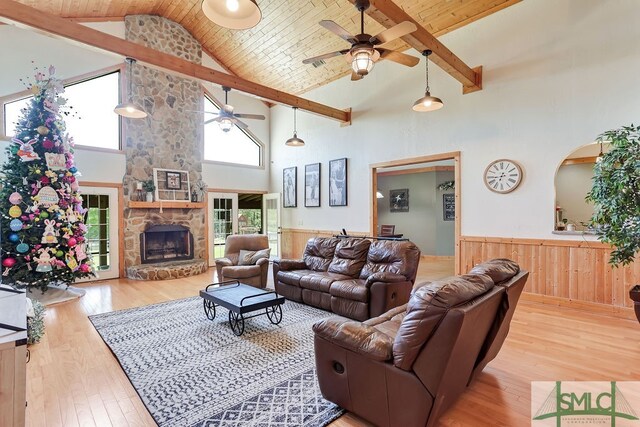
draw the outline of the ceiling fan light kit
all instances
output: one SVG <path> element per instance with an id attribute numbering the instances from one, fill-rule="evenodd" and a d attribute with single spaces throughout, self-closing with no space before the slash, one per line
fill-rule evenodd
<path id="1" fill-rule="evenodd" d="M 136 62 L 136 60 L 128 57 L 124 60 L 129 64 L 128 71 L 127 81 L 128 85 L 128 91 L 127 95 L 128 101 L 119 104 L 114 108 L 114 112 L 120 116 L 128 118 L 139 119 L 147 117 L 147 113 L 139 106 L 132 102 L 132 70 L 133 66 Z"/>
<path id="2" fill-rule="evenodd" d="M 223 27 L 235 30 L 242 30 L 249 29 L 257 25 L 261 21 L 262 15 L 261 11 L 255 0 L 202 0 L 201 8 L 205 16 L 214 23 Z"/>
<path id="3" fill-rule="evenodd" d="M 425 96 L 421 98 L 414 102 L 412 109 L 418 112 L 425 112 L 437 110 L 443 107 L 443 101 L 437 97 L 431 96 L 430 91 L 428 77 L 428 56 L 432 53 L 431 50 L 426 50 L 421 53 L 425 56 L 426 72 L 426 85 Z"/>
<path id="4" fill-rule="evenodd" d="M 286 146 L 299 147 L 304 146 L 305 144 L 304 140 L 298 138 L 297 134 L 297 130 L 296 113 L 297 107 L 293 107 L 294 115 L 294 130 L 293 137 L 288 139 L 285 143 Z"/>
<path id="5" fill-rule="evenodd" d="M 234 113 L 234 107 L 228 104 L 228 94 L 231 87 L 221 86 L 225 94 L 225 104 L 221 107 L 217 113 L 206 111 L 199 113 L 210 114 L 216 114 L 216 117 L 204 121 L 205 125 L 213 122 L 217 122 L 220 129 L 225 132 L 229 132 L 233 127 L 234 125 L 244 130 L 248 129 L 248 125 L 239 119 L 241 118 L 259 120 L 265 120 L 265 116 L 256 114 L 244 114 Z"/>

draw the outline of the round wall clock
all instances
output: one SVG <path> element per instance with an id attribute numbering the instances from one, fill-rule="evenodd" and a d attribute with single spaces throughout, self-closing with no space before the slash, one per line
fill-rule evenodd
<path id="1" fill-rule="evenodd" d="M 503 194 L 508 193 L 516 189 L 521 183 L 523 176 L 523 172 L 521 166 L 513 160 L 505 159 L 499 159 L 489 164 L 484 173 L 484 181 L 486 186 L 492 191 Z"/>

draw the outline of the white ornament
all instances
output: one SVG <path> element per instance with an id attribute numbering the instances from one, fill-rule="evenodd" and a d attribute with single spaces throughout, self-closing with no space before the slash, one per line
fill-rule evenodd
<path id="1" fill-rule="evenodd" d="M 55 189 L 49 186 L 45 186 L 40 189 L 36 197 L 40 205 L 47 207 L 57 204 L 59 200 L 59 197 Z"/>
<path id="2" fill-rule="evenodd" d="M 41 243 L 46 244 L 54 244 L 59 242 L 56 236 L 55 224 L 55 220 L 46 219 L 44 220 L 45 226 L 45 230 L 41 239 Z"/>
<path id="3" fill-rule="evenodd" d="M 46 152 L 45 157 L 46 163 L 48 168 L 52 170 L 66 170 L 66 159 L 64 154 L 56 153 L 52 153 Z"/>

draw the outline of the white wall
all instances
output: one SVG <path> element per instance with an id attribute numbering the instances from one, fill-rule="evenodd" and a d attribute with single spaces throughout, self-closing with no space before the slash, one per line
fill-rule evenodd
<path id="1" fill-rule="evenodd" d="M 640 3 L 635 0 L 604 2 L 597 0 L 539 0 L 522 2 L 446 35 L 440 39 L 470 66 L 484 65 L 484 90 L 463 96 L 460 84 L 436 66 L 430 66 L 430 83 L 432 94 L 441 97 L 446 105 L 443 109 L 432 113 L 416 113 L 411 110 L 412 103 L 424 93 L 424 63 L 412 69 L 386 62 L 378 63 L 370 75 L 356 83 L 344 78 L 306 94 L 310 98 L 338 108 L 353 107 L 353 126 L 341 128 L 336 122 L 307 114 L 299 114 L 298 133 L 308 144 L 303 148 L 288 148 L 283 145 L 292 132 L 292 110 L 279 107 L 272 108 L 272 191 L 281 191 L 281 168 L 321 161 L 323 165 L 322 209 L 284 209 L 283 226 L 312 229 L 369 231 L 370 195 L 369 164 L 377 162 L 461 150 L 462 235 L 543 238 L 568 238 L 553 235 L 554 177 L 557 166 L 573 149 L 592 141 L 603 131 L 637 121 L 640 111 L 638 70 L 640 66 Z M 523 164 L 525 179 L 517 190 L 506 195 L 492 193 L 483 184 L 482 177 L 485 167 L 497 158 L 511 158 Z M 327 161 L 340 157 L 349 157 L 349 206 L 345 208 L 327 207 Z"/>
<path id="2" fill-rule="evenodd" d="M 65 79 L 74 77 L 122 63 L 123 59 L 119 56 L 68 42 L 31 31 L 22 29 L 9 25 L 0 25 L 0 53 L 4 66 L 0 68 L 0 98 L 22 91 L 27 89 L 19 80 L 32 78 L 35 67 L 46 68 L 50 65 L 56 66 L 58 78 Z M 264 145 L 264 167 L 255 168 L 207 163 L 203 164 L 203 180 L 212 188 L 223 188 L 267 191 L 269 184 L 269 109 L 263 102 L 239 92 L 231 92 L 230 100 L 238 112 L 262 114 L 268 118 L 264 121 L 249 121 L 249 129 Z M 121 182 L 125 171 L 125 156 L 120 153 L 107 153 L 77 148 L 76 153 L 76 163 L 84 181 Z M 90 27 L 123 38 L 125 34 L 124 21 L 85 24 Z M 202 64 L 217 70 L 223 69 L 204 52 Z M 223 99 L 222 92 L 219 87 L 206 83 L 207 88 L 219 99 Z M 4 162 L 4 150 L 0 155 L 0 162 Z M 0 143 L 3 148 L 6 143 Z"/>

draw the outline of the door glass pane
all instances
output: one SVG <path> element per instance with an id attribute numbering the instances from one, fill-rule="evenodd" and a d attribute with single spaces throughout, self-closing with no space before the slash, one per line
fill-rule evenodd
<path id="1" fill-rule="evenodd" d="M 266 199 L 266 208 L 265 212 L 266 218 L 266 233 L 268 237 L 269 245 L 271 249 L 270 253 L 272 257 L 279 257 L 278 250 L 278 200 L 274 199 Z"/>
<path id="2" fill-rule="evenodd" d="M 232 215 L 233 211 L 233 199 L 227 198 L 215 198 L 213 203 L 214 207 L 212 214 L 213 216 L 214 257 L 219 258 L 224 257 L 224 252 L 226 237 L 233 233 L 233 219 Z"/>
<path id="3" fill-rule="evenodd" d="M 110 258 L 109 239 L 109 195 L 93 195 L 89 194 L 84 196 L 88 210 L 85 216 L 84 221 L 88 228 L 86 236 L 87 242 L 87 255 L 92 259 L 94 267 L 97 271 L 104 270 L 108 270 L 111 262 Z"/>

